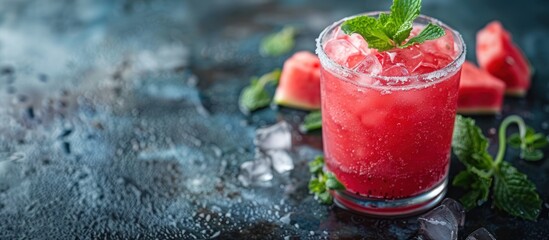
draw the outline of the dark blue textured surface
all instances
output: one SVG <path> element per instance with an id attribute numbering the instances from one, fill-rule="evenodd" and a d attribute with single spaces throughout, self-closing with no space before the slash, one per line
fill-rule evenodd
<path id="1" fill-rule="evenodd" d="M 305 113 L 288 109 L 265 109 L 246 117 L 238 111 L 237 100 L 239 92 L 252 75 L 259 75 L 281 65 L 286 57 L 262 58 L 257 51 L 260 38 L 289 24 L 299 27 L 296 50 L 314 50 L 314 39 L 325 26 L 343 17 L 372 10 L 388 9 L 390 1 L 237 0 L 139 1 L 1 0 L 0 6 L 0 239 L 69 239 L 73 238 L 142 239 L 270 239 L 290 238 L 303 239 L 407 239 L 413 237 L 417 229 L 416 218 L 382 220 L 359 216 L 337 208 L 318 205 L 307 192 L 307 161 L 320 152 L 320 135 L 302 136 L 294 130 L 294 170 L 285 174 L 275 174 L 271 187 L 243 187 L 237 179 L 240 164 L 253 158 L 254 148 L 252 141 L 255 129 L 285 119 L 295 127 Z M 486 133 L 494 140 L 495 128 L 504 115 L 519 114 L 533 127 L 545 133 L 549 127 L 549 46 L 549 5 L 547 1 L 529 1 L 424 0 L 422 13 L 438 18 L 461 32 L 468 46 L 468 59 L 474 60 L 474 33 L 492 19 L 500 19 L 527 55 L 536 70 L 532 89 L 525 99 L 507 98 L 502 116 L 477 118 Z M 545 203 L 537 223 L 520 220 L 490 208 L 490 202 L 468 213 L 465 227 L 460 233 L 461 238 L 483 225 L 499 239 L 543 239 L 549 237 L 549 160 L 529 164 L 517 158 L 517 152 L 510 151 L 507 158 L 513 165 L 527 173 L 537 186 Z M 456 198 L 463 193 L 451 187 L 448 196 Z M 452 177 L 461 166 L 454 160 L 451 172 Z"/>

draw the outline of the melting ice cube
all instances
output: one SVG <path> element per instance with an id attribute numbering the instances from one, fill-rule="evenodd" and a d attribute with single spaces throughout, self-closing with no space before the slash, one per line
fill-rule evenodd
<path id="1" fill-rule="evenodd" d="M 466 239 L 467 240 L 496 240 L 496 239 L 486 228 L 482 227 L 483 228 L 480 228 L 471 233 Z"/>
<path id="2" fill-rule="evenodd" d="M 282 121 L 272 126 L 257 129 L 254 141 L 255 146 L 262 150 L 282 150 L 291 148 L 291 127 L 286 121 Z"/>
<path id="3" fill-rule="evenodd" d="M 434 53 L 428 52 L 422 52 L 423 57 L 421 62 L 419 66 L 418 67 L 414 69 L 414 73 L 418 74 L 422 74 L 427 73 L 438 70 L 443 68 L 447 65 L 453 60 L 451 56 L 438 52 Z"/>
<path id="4" fill-rule="evenodd" d="M 382 66 L 378 59 L 375 56 L 371 55 L 367 55 L 361 62 L 357 64 L 355 68 L 358 72 L 365 73 L 373 75 L 378 75 L 382 70 Z"/>
<path id="5" fill-rule="evenodd" d="M 368 54 L 370 53 L 370 50 L 367 43 L 364 39 L 360 34 L 359 34 L 354 33 L 349 36 L 348 34 L 348 41 L 354 46 L 358 49 L 362 51 L 363 53 Z"/>
<path id="6" fill-rule="evenodd" d="M 291 127 L 286 121 L 282 121 L 271 126 L 257 129 L 254 141 L 256 148 L 254 158 L 254 160 L 245 162 L 240 166 L 241 170 L 238 178 L 244 186 L 256 185 L 261 186 L 270 186 L 270 181 L 273 177 L 272 169 L 279 173 L 283 173 L 291 170 L 295 167 L 289 151 L 292 142 L 291 137 Z"/>
<path id="7" fill-rule="evenodd" d="M 409 74 L 409 72 L 404 64 L 400 63 L 395 63 L 397 64 L 384 68 L 382 74 L 384 76 L 408 76 Z"/>
<path id="8" fill-rule="evenodd" d="M 446 206 L 453 214 L 457 221 L 459 227 L 463 227 L 465 223 L 465 210 L 462 205 L 458 202 L 450 198 L 447 198 L 443 200 L 441 204 L 442 206 Z"/>
<path id="9" fill-rule="evenodd" d="M 349 68 L 355 67 L 365 57 L 363 53 L 352 44 L 345 39 L 335 39 L 328 41 L 324 47 L 325 52 L 331 59 L 339 64 Z"/>
<path id="10" fill-rule="evenodd" d="M 419 234 L 425 238 L 434 240 L 445 239 L 453 240 L 457 239 L 458 232 L 458 228 L 463 221 L 464 223 L 464 214 L 462 211 L 463 207 L 453 199 L 445 199 L 442 204 L 425 214 L 419 217 L 418 220 L 420 224 Z"/>
<path id="11" fill-rule="evenodd" d="M 279 173 L 280 173 L 286 172 L 291 170 L 295 167 L 294 166 L 292 158 L 288 152 L 284 150 L 270 150 L 266 152 L 267 154 L 271 159 L 273 168 Z"/>
<path id="12" fill-rule="evenodd" d="M 415 71 L 421 64 L 423 61 L 423 54 L 417 46 L 417 45 L 411 47 L 396 51 L 396 54 L 395 61 L 404 64 L 408 71 L 411 72 Z"/>
<path id="13" fill-rule="evenodd" d="M 239 181 L 246 187 L 251 185 L 268 186 L 270 185 L 269 181 L 273 178 L 271 167 L 271 160 L 269 157 L 259 150 L 256 150 L 255 157 L 253 161 L 249 161 L 242 163 L 240 167 L 241 171 L 238 177 Z"/>

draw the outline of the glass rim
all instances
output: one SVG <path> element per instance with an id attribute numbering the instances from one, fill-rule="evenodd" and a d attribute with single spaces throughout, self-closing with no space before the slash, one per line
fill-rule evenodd
<path id="1" fill-rule="evenodd" d="M 375 16 L 381 13 L 391 13 L 387 11 L 372 11 L 358 14 L 340 19 L 325 28 L 316 40 L 316 52 L 323 68 L 333 73 L 335 69 L 338 75 L 343 75 L 344 78 L 338 78 L 351 83 L 360 87 L 364 87 L 380 89 L 388 89 L 392 90 L 399 89 L 409 89 L 429 86 L 442 80 L 451 73 L 455 72 L 460 69 L 461 66 L 465 60 L 466 46 L 460 33 L 439 20 L 438 19 L 420 14 L 417 19 L 424 19 L 431 23 L 436 24 L 452 32 L 454 36 L 454 41 L 461 49 L 458 55 L 447 65 L 441 68 L 431 72 L 416 75 L 404 76 L 383 76 L 360 72 L 354 69 L 343 66 L 330 58 L 326 53 L 323 47 L 324 39 L 328 33 L 341 25 L 344 21 L 361 16 Z M 412 80 L 421 80 L 421 84 L 414 84 L 406 86 L 399 86 L 387 85 L 383 86 L 370 84 L 359 83 L 347 78 L 352 75 L 372 78 L 387 81 L 400 82 L 404 82 Z"/>

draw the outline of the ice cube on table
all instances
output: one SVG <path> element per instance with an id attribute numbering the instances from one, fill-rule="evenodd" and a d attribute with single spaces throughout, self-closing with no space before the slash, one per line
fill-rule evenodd
<path id="1" fill-rule="evenodd" d="M 269 181 L 273 178 L 271 167 L 271 158 L 261 151 L 256 148 L 255 156 L 253 161 L 248 161 L 241 164 L 240 169 L 240 173 L 237 179 L 246 187 L 253 185 L 264 186 L 268 186 L 270 185 Z"/>
<path id="2" fill-rule="evenodd" d="M 271 126 L 257 129 L 255 134 L 254 143 L 255 146 L 262 150 L 273 150 L 277 149 L 279 150 L 290 149 L 292 144 L 291 135 L 291 126 L 287 122 L 282 121 Z"/>
<path id="3" fill-rule="evenodd" d="M 256 147 L 253 161 L 248 161 L 241 164 L 240 169 L 240 173 L 238 177 L 239 181 L 246 187 L 251 185 L 262 186 L 270 186 L 270 181 L 273 177 L 272 168 L 279 173 L 283 173 L 292 170 L 294 166 L 293 160 L 288 150 L 291 148 L 292 141 L 291 132 L 291 127 L 286 121 L 282 121 L 270 126 L 257 129 L 254 140 L 254 144 Z"/>
<path id="4" fill-rule="evenodd" d="M 449 198 L 445 198 L 441 203 L 441 206 L 445 206 L 450 210 L 451 210 L 453 214 L 457 221 L 459 227 L 463 227 L 465 223 L 465 215 L 466 215 L 464 207 L 458 202 L 453 199 Z"/>
<path id="5" fill-rule="evenodd" d="M 464 214 L 461 213 L 462 206 L 454 200 L 450 199 L 445 199 L 442 204 L 421 216 L 418 219 L 420 226 L 419 233 L 424 239 L 441 240 L 453 240 L 457 239 L 459 226 L 464 220 Z"/>
<path id="6" fill-rule="evenodd" d="M 329 41 L 325 44 L 324 49 L 326 53 L 329 57 L 331 59 L 337 63 L 348 68 L 354 68 L 358 63 L 364 59 L 365 55 L 351 43 L 345 39 L 334 39 Z"/>
<path id="7" fill-rule="evenodd" d="M 483 228 L 480 228 L 471 233 L 466 239 L 467 240 L 496 240 L 496 239 L 486 228 L 482 227 Z"/>
<path id="8" fill-rule="evenodd" d="M 279 173 L 283 173 L 291 170 L 294 168 L 294 164 L 292 158 L 287 150 L 270 150 L 265 153 L 271 158 L 273 169 Z"/>

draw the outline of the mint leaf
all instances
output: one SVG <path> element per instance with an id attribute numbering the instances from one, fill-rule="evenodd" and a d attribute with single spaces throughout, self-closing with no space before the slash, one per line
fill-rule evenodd
<path id="1" fill-rule="evenodd" d="M 394 0 L 391 9 L 391 18 L 397 25 L 401 25 L 405 23 L 411 23 L 419 16 L 421 8 L 421 0 Z"/>
<path id="2" fill-rule="evenodd" d="M 317 195 L 316 196 L 318 200 L 322 203 L 327 204 L 332 204 L 333 202 L 333 198 L 329 191 L 325 191 L 321 193 L 320 193 Z"/>
<path id="3" fill-rule="evenodd" d="M 266 56 L 279 56 L 284 54 L 290 51 L 294 47 L 295 43 L 294 37 L 296 32 L 295 28 L 288 26 L 286 26 L 279 32 L 271 34 L 262 39 L 260 46 L 260 51 L 261 55 Z"/>
<path id="4" fill-rule="evenodd" d="M 487 150 L 489 145 L 487 139 L 482 133 L 480 128 L 475 125 L 475 121 L 471 118 L 467 118 L 457 115 L 456 117 L 452 142 L 452 148 L 454 153 L 463 164 L 468 168 L 474 168 L 483 171 L 491 170 L 493 161 L 492 157 L 488 154 Z"/>
<path id="5" fill-rule="evenodd" d="M 452 182 L 453 187 L 454 186 L 463 187 L 467 187 L 475 181 L 473 181 L 473 177 L 474 177 L 472 173 L 468 171 L 461 171 L 455 176 Z"/>
<path id="6" fill-rule="evenodd" d="M 311 193 L 320 193 L 325 191 L 325 184 L 322 182 L 317 178 L 312 178 L 309 182 L 308 186 Z"/>
<path id="7" fill-rule="evenodd" d="M 337 179 L 333 174 L 329 173 L 330 174 L 326 174 L 327 178 L 326 183 L 326 187 L 331 190 L 344 190 L 345 188 L 343 184 L 337 180 Z"/>
<path id="8" fill-rule="evenodd" d="M 397 29 L 392 36 L 393 41 L 399 46 L 410 34 L 410 33 L 413 28 L 413 21 L 419 16 L 421 7 L 421 0 L 394 0 L 391 9 L 391 18 L 394 23 L 398 28 Z"/>
<path id="9" fill-rule="evenodd" d="M 342 24 L 341 28 L 346 34 L 350 35 L 353 33 L 357 33 L 361 35 L 367 42 L 369 47 L 377 49 L 381 51 L 389 50 L 393 48 L 394 46 L 390 37 L 386 35 L 383 25 L 376 19 L 372 17 L 366 16 L 360 16 L 346 21 Z"/>
<path id="10" fill-rule="evenodd" d="M 317 156 L 315 159 L 308 164 L 309 165 L 309 169 L 310 173 L 317 174 L 322 172 L 323 170 L 324 162 L 324 158 L 321 156 Z"/>
<path id="11" fill-rule="evenodd" d="M 345 188 L 343 184 L 331 173 L 325 173 L 323 169 L 324 165 L 324 158 L 321 156 L 317 156 L 313 161 L 309 163 L 309 169 L 312 174 L 311 178 L 308 185 L 309 191 L 320 203 L 326 204 L 330 204 L 334 201 L 329 191 L 330 190 L 344 190 Z"/>
<path id="12" fill-rule="evenodd" d="M 420 44 L 428 40 L 433 40 L 441 37 L 445 35 L 446 34 L 443 28 L 439 26 L 429 23 L 418 35 L 412 38 L 405 44 L 399 47 L 401 48 L 405 48 L 411 46 L 415 44 Z"/>
<path id="13" fill-rule="evenodd" d="M 251 112 L 264 107 L 268 106 L 271 101 L 272 96 L 265 90 L 265 86 L 270 83 L 277 83 L 281 73 L 280 69 L 277 69 L 264 75 L 259 78 L 253 77 L 250 85 L 244 88 L 241 92 L 239 99 L 239 106 L 242 112 L 247 113 Z"/>
<path id="14" fill-rule="evenodd" d="M 242 111 L 247 112 L 253 111 L 266 106 L 270 103 L 271 99 L 270 95 L 264 88 L 264 86 L 261 86 L 257 78 L 251 80 L 251 85 L 243 89 L 241 93 L 239 103 L 240 103 L 240 107 Z"/>
<path id="15" fill-rule="evenodd" d="M 502 162 L 501 165 L 495 175 L 494 200 L 495 205 L 499 208 L 514 216 L 533 221 L 536 220 L 540 212 L 542 201 L 536 191 L 535 185 L 530 181 L 528 180 L 526 175 L 520 172 L 515 168 L 506 162 Z"/>
<path id="16" fill-rule="evenodd" d="M 308 132 L 319 129 L 321 129 L 322 125 L 322 119 L 321 112 L 319 111 L 313 111 L 306 115 L 303 122 L 300 126 L 300 130 L 305 133 Z"/>
<path id="17" fill-rule="evenodd" d="M 532 128 L 528 127 L 526 130 L 524 137 L 523 137 L 518 133 L 513 134 L 510 136 L 508 141 L 509 145 L 515 148 L 519 148 L 521 150 L 520 157 L 525 160 L 530 161 L 537 161 L 542 159 L 544 155 L 542 151 L 538 149 L 545 147 L 549 144 L 546 136 L 540 133 L 536 133 Z"/>
<path id="18" fill-rule="evenodd" d="M 522 144 L 522 139 L 520 135 L 521 134 L 516 133 L 509 136 L 508 143 L 511 147 L 520 149 Z"/>
<path id="19" fill-rule="evenodd" d="M 341 29 L 347 34 L 358 33 L 367 41 L 369 48 L 374 48 L 380 51 L 384 51 L 392 49 L 396 47 L 403 48 L 422 43 L 427 40 L 432 40 L 442 36 L 446 33 L 441 27 L 430 23 L 423 30 L 418 36 L 412 38 L 407 43 L 403 44 L 410 34 L 413 29 L 413 22 L 419 16 L 421 8 L 421 0 L 394 0 L 392 5 L 390 14 L 380 13 L 378 19 L 367 16 L 361 16 L 347 20 L 342 24 Z"/>
<path id="20" fill-rule="evenodd" d="M 538 161 L 542 159 L 544 155 L 542 151 L 540 150 L 529 150 L 521 152 L 520 157 L 525 160 L 530 161 Z"/>
<path id="21" fill-rule="evenodd" d="M 387 36 L 392 36 L 397 29 L 397 27 L 391 18 L 391 15 L 386 13 L 380 13 L 378 19 L 379 23 L 382 25 L 384 30 L 387 30 L 386 33 Z"/>
<path id="22" fill-rule="evenodd" d="M 452 183 L 455 186 L 461 187 L 469 191 L 465 195 L 460 198 L 460 201 L 468 211 L 469 210 L 486 202 L 488 198 L 491 185 L 492 181 L 492 177 L 481 177 L 471 172 L 467 171 L 462 171 L 455 177 Z"/>

